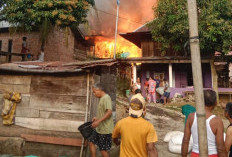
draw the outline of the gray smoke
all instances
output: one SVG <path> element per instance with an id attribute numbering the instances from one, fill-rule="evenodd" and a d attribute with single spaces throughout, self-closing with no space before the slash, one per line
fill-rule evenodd
<path id="1" fill-rule="evenodd" d="M 91 8 L 88 17 L 88 25 L 85 25 L 81 27 L 85 29 L 85 34 L 88 35 L 100 35 L 111 38 L 114 36 L 115 28 L 117 4 L 116 5 L 116 0 L 95 0 L 95 4 L 96 4 L 94 8 Z M 131 32 L 142 25 L 149 21 L 153 19 L 153 12 L 152 8 L 156 2 L 156 0 L 120 0 L 118 30 L 118 32 Z"/>

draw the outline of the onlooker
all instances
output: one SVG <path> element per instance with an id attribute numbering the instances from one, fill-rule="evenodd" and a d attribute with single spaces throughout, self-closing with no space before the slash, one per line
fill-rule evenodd
<path id="1" fill-rule="evenodd" d="M 164 94 L 164 81 L 162 80 L 160 80 L 160 84 L 158 88 L 156 88 L 156 94 L 157 98 L 156 96 L 156 102 L 159 103 L 163 103 L 164 101 L 165 100 L 161 99 Z"/>
<path id="2" fill-rule="evenodd" d="M 145 104 L 145 100 L 143 103 L 143 98 L 140 93 L 136 95 L 134 95 L 131 101 L 129 111 L 129 117 L 123 119 L 119 121 L 118 122 L 115 127 L 113 133 L 112 137 L 115 144 L 119 145 L 120 143 L 120 156 L 123 157 L 153 157 L 157 157 L 158 155 L 155 145 L 155 142 L 158 140 L 156 132 L 152 124 L 143 118 L 142 117 Z M 119 140 L 121 137 L 121 141 Z"/>
<path id="3" fill-rule="evenodd" d="M 27 37 L 23 37 L 22 40 L 23 38 L 22 45 L 21 53 L 27 53 L 28 50 L 29 52 L 27 41 Z"/>
<path id="4" fill-rule="evenodd" d="M 145 82 L 144 83 L 144 88 L 146 96 L 146 98 L 145 96 L 146 100 L 148 100 L 148 96 L 149 92 L 148 93 L 149 83 L 149 78 L 146 78 Z"/>
<path id="5" fill-rule="evenodd" d="M 141 84 L 139 76 L 138 78 L 137 78 L 135 83 L 133 83 L 133 78 L 131 81 L 131 87 L 134 86 L 138 89 L 141 89 Z"/>
<path id="6" fill-rule="evenodd" d="M 229 152 L 229 157 L 232 157 L 232 104 L 231 102 L 226 104 L 225 113 L 225 117 L 229 120 L 230 124 L 227 129 L 226 134 L 225 147 L 227 152 Z"/>
<path id="7" fill-rule="evenodd" d="M 25 59 L 27 51 L 29 51 L 27 41 L 27 37 L 23 37 L 22 40 L 23 38 L 22 45 L 21 53 L 25 54 L 22 56 L 22 60 L 25 61 Z"/>
<path id="8" fill-rule="evenodd" d="M 164 95 L 163 93 L 164 99 L 164 103 L 165 105 L 168 101 L 170 94 L 170 90 L 169 85 L 166 79 L 164 79 Z"/>
<path id="9" fill-rule="evenodd" d="M 44 61 L 44 49 L 42 47 L 41 50 L 38 56 L 38 60 L 42 62 Z"/>
<path id="10" fill-rule="evenodd" d="M 153 102 L 156 103 L 156 80 L 155 82 L 151 76 L 150 75 L 149 82 L 148 80 L 149 84 L 148 92 L 149 92 L 148 98 L 148 102 L 151 103 L 152 102 L 152 98 L 153 98 Z"/>
<path id="11" fill-rule="evenodd" d="M 209 157 L 226 157 L 226 153 L 223 135 L 224 133 L 224 127 L 221 119 L 212 114 L 213 109 L 216 105 L 216 94 L 214 91 L 210 90 L 205 90 L 204 93 L 205 106 L 206 122 L 207 135 L 208 143 L 208 153 Z M 184 133 L 184 137 L 182 143 L 182 157 L 187 157 L 188 151 L 188 147 L 191 134 L 192 134 L 193 142 L 193 146 L 192 150 L 191 157 L 199 157 L 199 153 L 198 134 L 197 121 L 196 112 L 189 114 L 186 124 Z"/>
<path id="12" fill-rule="evenodd" d="M 96 97 L 100 98 L 99 105 L 98 103 L 97 117 L 94 117 L 93 120 L 92 127 L 96 129 L 88 140 L 91 154 L 92 157 L 96 157 L 96 149 L 95 145 L 97 145 L 103 157 L 109 157 L 108 151 L 110 150 L 112 143 L 112 132 L 114 127 L 112 113 L 112 104 L 110 96 L 107 94 L 105 92 L 103 88 L 102 84 L 98 83 L 99 84 L 95 84 L 93 88 L 93 92 Z"/>
<path id="13" fill-rule="evenodd" d="M 129 103 L 133 95 L 135 95 L 135 91 L 138 89 L 137 86 L 131 86 L 130 92 L 131 90 L 130 96 L 128 97 Z"/>
<path id="14" fill-rule="evenodd" d="M 156 81 L 156 87 L 157 89 L 160 85 L 160 80 L 158 75 L 156 75 L 154 80 Z"/>

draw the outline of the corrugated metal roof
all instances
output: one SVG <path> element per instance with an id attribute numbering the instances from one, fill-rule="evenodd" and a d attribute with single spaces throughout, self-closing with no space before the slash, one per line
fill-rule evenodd
<path id="1" fill-rule="evenodd" d="M 82 61 L 69 63 L 65 62 L 57 61 L 51 62 L 53 61 L 47 62 L 40 62 L 36 61 L 24 62 L 20 62 L 1 64 L 0 67 L 0 71 L 22 72 L 27 73 L 66 73 L 79 72 L 85 70 L 85 69 L 94 67 L 99 66 L 110 66 L 116 63 L 117 63 L 117 61 L 113 59 L 108 59 L 104 60 L 100 60 L 88 61 L 80 62 Z"/>

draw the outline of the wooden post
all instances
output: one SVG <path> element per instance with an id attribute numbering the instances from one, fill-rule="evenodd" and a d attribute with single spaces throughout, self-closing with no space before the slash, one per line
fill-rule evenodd
<path id="1" fill-rule="evenodd" d="M 133 83 L 136 83 L 137 75 L 137 68 L 135 62 L 133 65 Z"/>
<path id="2" fill-rule="evenodd" d="M 199 45 L 198 26 L 197 11 L 197 7 L 196 0 L 188 0 L 188 11 L 189 25 L 190 45 L 191 52 L 192 68 L 193 74 L 194 88 L 197 116 L 198 135 L 199 149 L 199 153 L 200 157 L 208 157 L 208 148 L 207 139 L 206 124 L 205 109 L 203 91 L 202 71 L 201 64 L 200 49 Z"/>
<path id="3" fill-rule="evenodd" d="M 218 76 L 215 68 L 214 61 L 214 57 L 210 62 L 211 71 L 212 83 L 212 87 L 215 92 L 216 92 L 217 98 L 217 105 L 219 105 L 219 99 L 218 84 Z"/>
<path id="4" fill-rule="evenodd" d="M 173 87 L 173 78 L 172 73 L 173 75 L 172 68 L 172 63 L 169 63 L 169 86 L 172 87 Z"/>

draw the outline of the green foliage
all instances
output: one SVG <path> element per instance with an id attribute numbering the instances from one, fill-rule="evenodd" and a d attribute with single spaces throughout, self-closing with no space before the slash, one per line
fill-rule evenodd
<path id="1" fill-rule="evenodd" d="M 67 27 L 76 26 L 82 23 L 86 22 L 87 12 L 90 5 L 93 5 L 94 1 L 95 0 L 6 0 L 4 6 L 2 11 L 1 11 L 4 16 L 1 17 L 1 20 L 5 20 L 11 23 L 24 28 L 26 31 L 30 31 L 34 28 L 32 27 L 40 26 L 45 22 L 49 21 L 52 26 L 57 25 L 60 27 Z"/>
<path id="2" fill-rule="evenodd" d="M 1 0 L 0 6 L 2 9 L 0 13 L 0 21 L 4 20 L 9 22 L 12 26 L 16 28 L 20 31 L 31 31 L 34 29 L 41 31 L 41 35 L 42 47 L 43 47 L 49 33 L 54 26 L 58 26 L 60 28 L 64 28 L 71 27 L 76 28 L 79 24 L 87 22 L 86 19 L 88 10 L 91 5 L 94 5 L 94 0 Z"/>
<path id="3" fill-rule="evenodd" d="M 199 28 L 200 46 L 201 52 L 206 53 L 212 53 L 216 51 L 227 53 L 230 49 L 232 41 L 232 0 L 198 0 L 198 16 Z M 168 48 L 172 48 L 176 51 L 183 52 L 184 50 L 184 46 L 189 39 L 189 30 L 187 8 L 187 0 L 159 0 L 158 6 L 154 8 L 155 18 L 152 22 L 147 25 L 152 30 L 153 40 L 158 42 L 162 45 L 161 49 L 164 53 Z"/>

